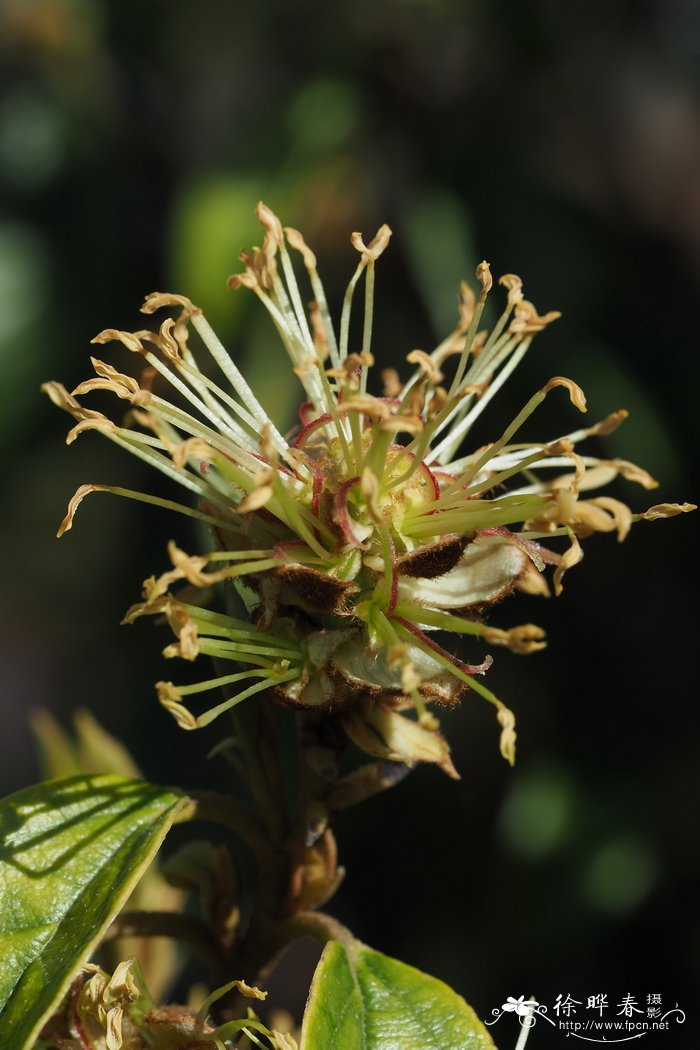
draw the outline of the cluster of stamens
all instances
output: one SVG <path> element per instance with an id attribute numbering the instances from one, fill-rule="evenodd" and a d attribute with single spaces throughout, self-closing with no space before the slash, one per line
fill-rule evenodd
<path id="1" fill-rule="evenodd" d="M 164 654 L 194 660 L 200 652 L 237 669 L 195 685 L 158 684 L 159 699 L 185 729 L 199 728 L 248 697 L 264 691 L 284 703 L 327 710 L 339 718 L 350 738 L 370 752 L 400 761 L 432 760 L 454 773 L 430 703 L 451 704 L 469 688 L 497 707 L 503 756 L 514 760 L 514 715 L 481 681 L 491 657 L 466 665 L 435 641 L 434 631 L 452 632 L 525 654 L 544 647 L 544 634 L 533 624 L 502 630 L 483 623 L 485 608 L 516 588 L 539 595 L 550 592 L 543 571 L 552 564 L 554 590 L 561 592 L 563 574 L 582 558 L 580 539 L 594 531 L 615 532 L 621 541 L 636 518 L 667 517 L 691 506 L 662 504 L 636 516 L 616 497 L 582 495 L 620 475 L 651 489 L 656 483 L 645 471 L 625 461 L 579 454 L 577 447 L 585 438 L 609 434 L 627 415 L 618 410 L 602 422 L 537 444 L 517 442 L 518 430 L 552 390 L 563 387 L 577 410 L 586 411 L 585 397 L 574 381 L 556 376 L 534 394 L 496 441 L 476 450 L 462 451 L 470 429 L 523 358 L 534 336 L 560 315 L 541 314 L 523 297 L 521 280 L 511 273 L 499 279 L 507 294 L 505 309 L 489 334 L 479 326 L 493 279 L 486 262 L 477 267 L 478 295 L 462 283 L 457 328 L 431 353 L 415 349 L 406 358 L 414 370 L 404 383 L 394 369 L 383 370 L 381 392 L 369 393 L 375 263 L 390 241 L 386 225 L 368 245 L 353 233 L 359 262 L 345 294 L 338 331 L 333 325 L 314 255 L 298 231 L 286 229 L 265 205 L 257 213 L 266 231 L 262 248 L 241 255 L 246 269 L 228 282 L 253 291 L 269 312 L 305 393 L 296 433 L 287 439 L 274 425 L 198 308 L 181 295 L 148 295 L 142 311 L 177 310 L 156 332 L 104 330 L 92 342 L 117 341 L 146 361 L 139 381 L 94 358 L 95 376 L 70 393 L 57 383 L 45 384 L 50 397 L 77 420 L 67 440 L 95 428 L 189 490 L 197 506 L 119 488 L 96 485 L 80 486 L 58 533 L 70 529 L 77 506 L 89 491 L 111 491 L 176 511 L 208 524 L 214 539 L 212 552 L 192 557 L 170 543 L 171 570 L 144 583 L 143 601 L 127 613 L 129 622 L 144 614 L 164 614 L 178 640 Z M 92 390 L 108 390 L 131 405 L 121 426 L 76 400 Z M 214 612 L 171 591 L 181 581 L 203 594 L 219 583 L 227 583 L 227 612 Z M 200 368 L 188 342 L 193 329 L 228 383 L 225 389 Z M 351 314 L 356 288 L 364 277 L 365 298 L 360 346 L 350 350 Z M 196 717 L 185 703 L 187 696 L 225 688 L 225 698 Z M 289 249 L 300 256 L 315 299 L 306 313 Z M 561 536 L 568 544 L 561 554 L 540 541 Z M 179 394 L 172 402 L 160 394 L 164 381 Z"/>

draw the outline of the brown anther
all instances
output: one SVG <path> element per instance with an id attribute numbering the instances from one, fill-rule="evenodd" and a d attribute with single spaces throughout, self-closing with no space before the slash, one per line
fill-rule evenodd
<path id="1" fill-rule="evenodd" d="M 429 420 L 434 419 L 442 410 L 446 404 L 448 399 L 448 392 L 443 386 L 437 386 L 433 391 L 427 406 L 427 415 Z"/>
<path id="2" fill-rule="evenodd" d="M 443 374 L 439 369 L 431 355 L 420 349 L 414 349 L 408 354 L 406 359 L 409 363 L 418 365 L 431 384 L 436 385 L 442 380 Z"/>
<path id="3" fill-rule="evenodd" d="M 508 761 L 511 766 L 514 764 L 515 758 L 516 735 L 515 728 L 515 718 L 512 712 L 503 705 L 498 711 L 497 719 L 502 728 L 500 740 L 500 751 L 503 757 Z"/>
<path id="4" fill-rule="evenodd" d="M 227 287 L 232 290 L 244 287 L 252 290 L 258 286 L 258 280 L 252 270 L 248 270 L 239 274 L 230 275 L 227 280 Z"/>
<path id="5" fill-rule="evenodd" d="M 55 381 L 51 381 L 41 385 L 41 390 L 48 395 L 53 404 L 72 415 L 77 420 L 81 420 L 91 418 L 100 418 L 102 414 L 94 410 L 84 408 L 76 399 L 72 394 L 70 394 L 62 384 Z"/>
<path id="6" fill-rule="evenodd" d="M 485 302 L 488 294 L 492 287 L 493 279 L 490 270 L 490 264 L 484 260 L 476 267 L 476 276 L 482 288 L 479 298 L 479 302 Z"/>
<path id="7" fill-rule="evenodd" d="M 319 367 L 318 357 L 309 355 L 303 359 L 300 363 L 292 368 L 293 373 L 297 376 L 301 378 L 307 375 L 313 370 Z"/>
<path id="8" fill-rule="evenodd" d="M 392 234 L 392 231 L 388 225 L 383 224 L 378 231 L 374 238 L 370 241 L 369 245 L 365 245 L 362 234 L 358 232 L 353 232 L 351 236 L 351 243 L 356 250 L 361 253 L 364 264 L 371 264 L 377 260 L 387 247 Z"/>
<path id="9" fill-rule="evenodd" d="M 476 297 L 474 291 L 466 281 L 461 281 L 459 289 L 459 313 L 460 321 L 456 332 L 462 333 L 467 331 L 472 321 L 476 302 Z"/>
<path id="10" fill-rule="evenodd" d="M 272 431 L 269 423 L 265 422 L 262 427 L 260 439 L 260 450 L 267 463 L 271 465 L 276 465 L 278 461 L 278 451 L 272 439 Z"/>
<path id="11" fill-rule="evenodd" d="M 256 215 L 261 223 L 271 235 L 278 245 L 282 244 L 284 237 L 281 222 L 275 214 L 264 202 L 260 201 L 256 208 Z"/>
<path id="12" fill-rule="evenodd" d="M 401 667 L 401 687 L 405 694 L 409 694 L 418 689 L 422 682 L 422 678 L 415 666 L 410 660 L 406 660 Z"/>
<path id="13" fill-rule="evenodd" d="M 118 372 L 114 367 L 101 361 L 95 357 L 91 357 L 92 364 L 99 378 L 88 380 L 82 383 L 72 391 L 73 396 L 77 396 L 95 389 L 104 389 L 116 394 L 120 398 L 128 400 L 139 391 L 140 387 L 135 378 Z"/>
<path id="14" fill-rule="evenodd" d="M 181 728 L 188 730 L 197 729 L 197 722 L 193 715 L 184 706 L 179 692 L 172 682 L 161 681 L 156 683 L 156 690 L 160 704 L 174 717 Z"/>
<path id="15" fill-rule="evenodd" d="M 84 484 L 79 487 L 69 502 L 67 512 L 58 529 L 57 534 L 59 538 L 72 528 L 73 520 L 76 512 L 83 499 L 90 493 L 100 491 L 109 491 L 107 487 L 95 484 Z"/>
<path id="16" fill-rule="evenodd" d="M 381 420 L 387 418 L 391 415 L 391 409 L 389 405 L 370 395 L 355 394 L 353 397 L 338 404 L 338 415 L 342 416 L 356 412 L 361 413 L 374 420 Z"/>
<path id="17" fill-rule="evenodd" d="M 536 568 L 532 562 L 528 562 L 523 571 L 515 583 L 515 588 L 524 593 L 531 595 L 543 597 L 550 597 L 550 589 L 545 576 Z"/>
<path id="18" fill-rule="evenodd" d="M 398 413 L 394 413 L 380 420 L 378 425 L 380 430 L 392 432 L 400 432 L 412 434 L 419 434 L 424 428 L 424 423 L 419 414 Z"/>
<path id="19" fill-rule="evenodd" d="M 337 379 L 341 384 L 353 391 L 359 389 L 359 382 L 358 377 L 363 367 L 371 367 L 374 363 L 373 355 L 367 350 L 360 353 L 349 353 L 339 366 L 325 371 L 328 377 Z"/>
<path id="20" fill-rule="evenodd" d="M 145 354 L 145 349 L 141 341 L 136 334 L 113 329 L 104 329 L 90 341 L 93 344 L 102 344 L 113 341 L 119 341 L 129 350 L 141 354 Z"/>
<path id="21" fill-rule="evenodd" d="M 344 362 L 346 369 L 350 372 L 355 372 L 360 370 L 364 367 L 372 367 L 374 364 L 374 358 L 370 351 L 363 351 L 359 353 L 352 353 L 348 354 Z"/>
<path id="22" fill-rule="evenodd" d="M 555 593 L 558 597 L 563 591 L 562 579 L 566 571 L 580 562 L 583 557 L 583 553 L 576 535 L 570 531 L 570 537 L 571 545 L 561 556 L 558 564 L 555 570 L 553 578 Z"/>
<path id="23" fill-rule="evenodd" d="M 390 398 L 398 398 L 402 390 L 402 386 L 398 372 L 392 368 L 387 368 L 382 370 L 380 374 L 383 386 L 383 396 Z"/>
<path id="24" fill-rule="evenodd" d="M 542 392 L 546 394 L 556 387 L 563 386 L 568 390 L 571 402 L 582 412 L 587 411 L 586 399 L 583 390 L 572 380 L 565 377 L 557 376 L 549 380 L 547 384 L 542 388 Z"/>
<path id="25" fill-rule="evenodd" d="M 182 309 L 180 320 L 185 316 L 189 317 L 200 314 L 201 310 L 196 306 L 186 297 L 181 295 L 168 293 L 154 292 L 146 296 L 144 303 L 140 309 L 142 313 L 151 314 L 163 307 L 180 306 Z"/>
<path id="26" fill-rule="evenodd" d="M 563 438 L 557 440 L 550 444 L 544 447 L 543 451 L 549 456 L 559 456 L 568 455 L 574 452 L 574 444 L 568 439 Z"/>
<path id="27" fill-rule="evenodd" d="M 169 451 L 174 464 L 178 469 L 185 469 L 190 458 L 196 458 L 200 460 L 209 461 L 217 454 L 215 449 L 204 440 L 200 438 L 192 437 L 178 444 L 169 447 Z"/>
<path id="28" fill-rule="evenodd" d="M 481 353 L 488 337 L 488 333 L 486 330 L 482 330 L 475 335 L 471 345 L 470 351 L 472 358 L 477 358 Z"/>
<path id="29" fill-rule="evenodd" d="M 498 283 L 508 290 L 508 305 L 515 305 L 521 302 L 523 298 L 522 287 L 522 280 L 518 275 L 512 274 L 504 274 L 499 279 Z"/>
<path id="30" fill-rule="evenodd" d="M 656 488 L 659 484 L 647 471 L 633 463 L 625 460 L 615 459 L 607 462 L 612 466 L 627 480 L 634 482 L 649 490 Z"/>
<path id="31" fill-rule="evenodd" d="M 96 414 L 88 418 L 81 419 L 69 432 L 66 437 L 66 445 L 72 444 L 81 433 L 87 430 L 94 429 L 101 430 L 107 432 L 113 432 L 119 429 L 109 418 L 99 413 L 94 413 Z"/>
<path id="32" fill-rule="evenodd" d="M 181 355 L 180 348 L 173 334 L 176 324 L 175 320 L 171 318 L 167 318 L 162 324 L 159 331 L 159 345 L 164 355 L 170 360 L 174 362 L 181 360 Z"/>
<path id="33" fill-rule="evenodd" d="M 309 315 L 311 326 L 312 337 L 317 356 L 318 361 L 323 362 L 329 357 L 329 347 L 327 334 L 322 315 L 319 307 L 317 301 L 312 301 L 309 305 Z"/>
<path id="34" fill-rule="evenodd" d="M 288 244 L 294 249 L 301 253 L 305 267 L 309 272 L 315 272 L 317 265 L 317 260 L 313 251 L 309 248 L 300 232 L 294 228 L 286 227 L 284 230 Z"/>
<path id="35" fill-rule="evenodd" d="M 595 425 L 587 428 L 586 433 L 590 436 L 605 436 L 611 433 L 623 422 L 629 417 L 629 411 L 622 409 L 609 414 L 606 418 Z"/>
<path id="36" fill-rule="evenodd" d="M 536 333 L 544 329 L 548 324 L 561 317 L 561 313 L 557 311 L 551 311 L 541 317 L 532 303 L 523 299 L 516 304 L 514 312 L 514 317 L 509 326 L 508 331 L 513 334 L 527 335 Z"/>
<path id="37" fill-rule="evenodd" d="M 164 610 L 170 627 L 179 640 L 177 646 L 173 648 L 173 652 L 165 655 L 176 655 L 189 661 L 195 660 L 199 653 L 199 642 L 197 629 L 185 604 L 169 596 L 164 603 Z"/>
<path id="38" fill-rule="evenodd" d="M 236 509 L 239 514 L 248 514 L 260 509 L 267 504 L 274 494 L 271 485 L 262 484 L 249 493 L 237 504 Z"/>
<path id="39" fill-rule="evenodd" d="M 681 504 L 663 503 L 658 505 L 654 505 L 645 512 L 639 515 L 640 519 L 650 521 L 677 516 L 682 513 L 687 513 L 696 510 L 697 506 L 687 502 Z"/>
<path id="40" fill-rule="evenodd" d="M 406 643 L 398 642 L 388 647 L 386 651 L 386 662 L 388 669 L 392 670 L 400 668 L 404 664 L 407 659 L 408 647 Z"/>

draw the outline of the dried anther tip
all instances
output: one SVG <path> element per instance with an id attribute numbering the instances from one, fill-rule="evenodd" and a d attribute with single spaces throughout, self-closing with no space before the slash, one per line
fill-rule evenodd
<path id="1" fill-rule="evenodd" d="M 390 239 L 392 235 L 392 231 L 388 225 L 383 224 L 369 245 L 365 245 L 362 234 L 358 232 L 354 232 L 351 236 L 351 243 L 356 250 L 361 253 L 363 261 L 367 264 L 375 262 L 381 255 L 387 247 Z"/>
<path id="2" fill-rule="evenodd" d="M 493 284 L 493 280 L 490 268 L 490 263 L 483 261 L 476 267 L 476 275 L 477 279 L 482 286 L 482 290 L 480 294 L 480 302 L 484 302 Z"/>

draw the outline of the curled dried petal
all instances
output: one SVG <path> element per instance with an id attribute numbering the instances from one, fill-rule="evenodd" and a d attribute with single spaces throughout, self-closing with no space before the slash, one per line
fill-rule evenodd
<path id="1" fill-rule="evenodd" d="M 343 717 L 343 725 L 351 740 L 368 753 L 388 760 L 412 765 L 417 762 L 431 762 L 436 764 L 453 779 L 460 779 L 451 759 L 447 743 L 440 733 L 426 728 L 394 711 L 386 710 L 379 706 L 374 706 L 365 713 L 354 712 Z"/>

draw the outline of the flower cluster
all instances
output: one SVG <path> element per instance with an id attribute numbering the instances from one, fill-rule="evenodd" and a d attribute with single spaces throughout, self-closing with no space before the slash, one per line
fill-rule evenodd
<path id="1" fill-rule="evenodd" d="M 496 440 L 480 448 L 464 448 L 470 430 L 523 358 L 535 336 L 560 315 L 539 313 L 523 296 L 521 279 L 509 273 L 498 280 L 506 292 L 503 312 L 490 332 L 481 329 L 482 312 L 494 282 L 486 261 L 476 268 L 477 292 L 461 284 L 458 325 L 434 351 L 413 350 L 406 357 L 412 371 L 404 382 L 392 368 L 381 371 L 381 391 L 370 392 L 371 343 L 375 265 L 392 235 L 385 225 L 368 245 L 357 232 L 351 238 L 360 259 L 346 291 L 338 329 L 332 322 L 314 254 L 298 231 L 285 228 L 262 203 L 256 212 L 265 230 L 263 245 L 241 255 L 246 269 L 228 280 L 231 287 L 251 290 L 268 310 L 304 392 L 299 425 L 292 436 L 279 432 L 199 309 L 183 296 L 154 293 L 145 298 L 142 313 L 169 312 L 157 331 L 102 331 L 92 343 L 119 342 L 145 363 L 139 379 L 93 357 L 95 376 L 70 393 L 55 381 L 44 386 L 51 399 L 76 419 L 67 442 L 94 428 L 186 488 L 197 506 L 101 484 L 80 486 L 58 533 L 69 530 L 80 501 L 93 490 L 118 493 L 188 515 L 211 527 L 213 551 L 192 556 L 170 543 L 171 570 L 144 582 L 143 601 L 127 612 L 127 622 L 147 614 L 164 614 L 177 639 L 164 654 L 191 660 L 204 653 L 232 671 L 193 685 L 157 684 L 159 700 L 185 730 L 202 727 L 248 697 L 265 692 L 281 703 L 333 712 L 351 739 L 371 754 L 399 761 L 429 760 L 455 773 L 431 705 L 452 705 L 469 689 L 494 705 L 501 728 L 501 753 L 514 761 L 514 715 L 482 682 L 492 658 L 467 665 L 435 641 L 435 631 L 452 632 L 526 654 L 545 646 L 543 631 L 530 623 L 504 630 L 484 623 L 485 610 L 515 588 L 534 594 L 550 593 L 544 570 L 552 565 L 554 591 L 561 592 L 564 573 L 582 559 L 580 540 L 598 530 L 624 538 L 634 520 L 667 517 L 692 507 L 665 503 L 636 516 L 617 498 L 588 494 L 620 475 L 650 489 L 657 484 L 644 470 L 624 460 L 602 460 L 577 450 L 586 438 L 609 433 L 625 419 L 626 411 L 540 444 L 518 441 L 520 427 L 552 391 L 562 388 L 578 411 L 586 411 L 584 394 L 572 380 L 556 376 L 534 394 Z M 123 422 L 115 422 L 77 400 L 95 390 L 108 390 L 131 406 Z M 350 347 L 352 304 L 361 280 L 365 280 L 361 344 Z M 213 611 L 196 598 L 226 583 L 227 612 Z M 193 332 L 222 375 L 218 383 L 199 363 L 190 343 Z M 188 698 L 223 688 L 226 696 L 196 716 Z M 293 255 L 305 270 L 313 297 L 308 313 L 299 288 Z M 566 548 L 558 554 L 540 541 L 564 539 Z M 171 588 L 182 580 L 189 590 L 176 595 Z"/>

